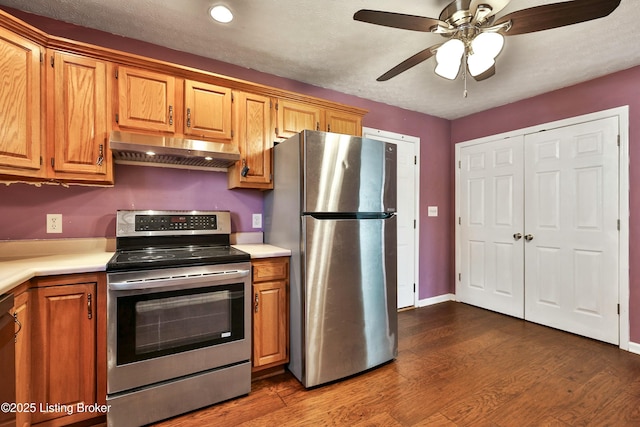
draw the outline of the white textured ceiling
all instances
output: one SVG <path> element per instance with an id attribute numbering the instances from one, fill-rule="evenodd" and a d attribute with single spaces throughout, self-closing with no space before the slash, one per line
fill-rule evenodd
<path id="1" fill-rule="evenodd" d="M 469 97 L 463 98 L 464 83 L 461 79 L 451 82 L 438 77 L 434 73 L 434 57 L 386 82 L 377 82 L 376 78 L 400 62 L 427 47 L 444 41 L 440 35 L 389 28 L 353 21 L 353 14 L 360 9 L 383 10 L 436 18 L 450 0 L 407 0 L 399 1 L 369 0 L 17 0 L 0 0 L 0 4 L 64 21 L 129 37 L 354 95 L 442 118 L 453 119 L 632 67 L 640 64 L 640 10 L 637 0 L 622 0 L 621 5 L 608 17 L 557 29 L 508 37 L 504 49 L 498 58 L 496 75 L 482 82 L 468 81 Z M 231 24 L 217 24 L 208 17 L 208 8 L 217 3 L 225 3 L 236 15 Z M 552 0 L 514 0 L 499 16 L 515 10 L 556 2 Z"/>

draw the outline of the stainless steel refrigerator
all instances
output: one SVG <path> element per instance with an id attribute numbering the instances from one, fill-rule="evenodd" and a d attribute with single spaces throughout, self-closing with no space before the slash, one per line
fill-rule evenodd
<path id="1" fill-rule="evenodd" d="M 397 355 L 397 304 L 396 171 L 396 147 L 392 144 L 339 134 L 311 131 L 303 131 L 274 147 L 274 188 L 265 198 L 264 228 L 265 242 L 292 250 L 290 278 L 290 361 L 288 368 L 304 386 L 308 388 L 343 378 L 369 369 L 394 359 Z"/>

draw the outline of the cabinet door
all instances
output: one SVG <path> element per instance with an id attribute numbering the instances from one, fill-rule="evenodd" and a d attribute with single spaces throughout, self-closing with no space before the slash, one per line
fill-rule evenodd
<path id="1" fill-rule="evenodd" d="M 280 138 L 288 138 L 303 130 L 309 129 L 312 130 L 320 130 L 324 129 L 324 125 L 323 120 L 324 112 L 322 108 L 307 104 L 280 99 L 277 104 L 276 121 L 277 119 L 276 132 L 276 136 Z"/>
<path id="2" fill-rule="evenodd" d="M 41 133 L 41 50 L 39 46 L 0 27 L 0 82 L 0 150 L 0 174 L 39 176 L 42 170 L 41 165 L 42 144 Z"/>
<path id="3" fill-rule="evenodd" d="M 231 89 L 210 84 L 189 80 L 185 80 L 185 103 L 184 134 L 194 137 L 231 141 L 232 137 L 232 122 L 231 118 L 232 102 L 232 98 Z"/>
<path id="4" fill-rule="evenodd" d="M 67 177 L 76 175 L 85 180 L 103 180 L 111 175 L 111 162 L 107 148 L 107 108 L 106 101 L 107 83 L 106 64 L 102 61 L 54 51 L 53 56 L 54 61 L 50 72 L 52 77 L 54 97 L 53 107 L 48 110 L 49 123 L 55 123 L 53 142 L 55 156 L 52 165 L 55 173 Z"/>
<path id="5" fill-rule="evenodd" d="M 28 318 L 30 307 L 28 297 L 28 292 L 24 291 L 15 296 L 13 313 L 19 323 L 15 324 L 16 332 L 15 344 L 16 388 L 16 402 L 31 402 L 29 389 L 30 373 L 30 319 Z M 31 426 L 31 414 L 27 411 L 21 411 L 16 413 L 16 426 L 21 427 Z"/>
<path id="6" fill-rule="evenodd" d="M 254 295 L 254 315 L 253 364 L 255 368 L 287 360 L 287 329 L 285 312 L 287 311 L 286 282 L 282 281 L 258 283 L 253 285 Z"/>
<path id="7" fill-rule="evenodd" d="M 356 136 L 362 136 L 362 120 L 361 116 L 342 112 L 328 110 L 325 112 L 326 126 L 327 132 L 331 132 Z"/>
<path id="8" fill-rule="evenodd" d="M 270 258 L 252 262 L 253 272 L 253 371 L 283 364 L 288 362 L 288 294 L 289 258 Z"/>
<path id="9" fill-rule="evenodd" d="M 174 134 L 175 130 L 174 119 L 175 97 L 175 78 L 171 76 L 134 68 L 124 67 L 118 67 L 118 114 L 117 121 L 120 127 L 163 132 Z"/>
<path id="10" fill-rule="evenodd" d="M 97 402 L 96 389 L 96 319 L 94 305 L 95 301 L 96 283 L 82 283 L 78 284 L 45 287 L 34 289 L 32 298 L 33 304 L 33 319 L 31 365 L 32 402 L 36 403 L 39 408 L 48 404 L 60 404 L 64 411 L 57 413 L 53 407 L 50 412 L 39 411 L 32 414 L 32 423 L 36 423 L 62 417 L 68 417 L 68 423 L 96 416 L 90 413 L 75 413 L 78 403 L 92 404 Z M 74 413 L 70 415 L 65 410 L 72 408 Z"/>
<path id="11" fill-rule="evenodd" d="M 272 172 L 271 168 L 272 162 L 271 154 L 272 142 L 270 110 L 271 99 L 264 96 L 239 92 L 234 92 L 234 133 L 242 159 L 233 167 L 228 172 L 230 188 L 248 188 L 269 189 L 273 188 L 271 177 Z M 246 165 L 248 169 L 244 174 L 242 172 Z"/>

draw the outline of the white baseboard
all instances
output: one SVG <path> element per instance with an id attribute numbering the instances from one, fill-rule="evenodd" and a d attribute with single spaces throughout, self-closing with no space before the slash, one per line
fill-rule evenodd
<path id="1" fill-rule="evenodd" d="M 445 294 L 443 295 L 442 295 L 425 299 L 419 300 L 417 306 L 415 307 L 424 307 L 444 302 L 451 301 L 455 301 L 455 294 Z"/>
<path id="2" fill-rule="evenodd" d="M 629 346 L 628 351 L 636 354 L 640 354 L 640 345 L 639 343 L 629 342 Z"/>

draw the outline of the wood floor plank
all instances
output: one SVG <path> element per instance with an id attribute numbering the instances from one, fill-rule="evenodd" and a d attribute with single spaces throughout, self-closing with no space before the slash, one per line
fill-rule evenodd
<path id="1" fill-rule="evenodd" d="M 548 426 L 552 427 L 607 426 L 623 427 L 640 425 L 640 356 L 623 351 L 610 345 L 456 302 L 449 302 L 399 313 L 399 353 L 396 360 L 365 373 L 334 383 L 307 390 L 288 372 L 253 382 L 251 394 L 158 423 L 156 427 L 243 426 L 247 427 L 282 426 L 391 426 L 466 426 L 481 427 Z"/>

